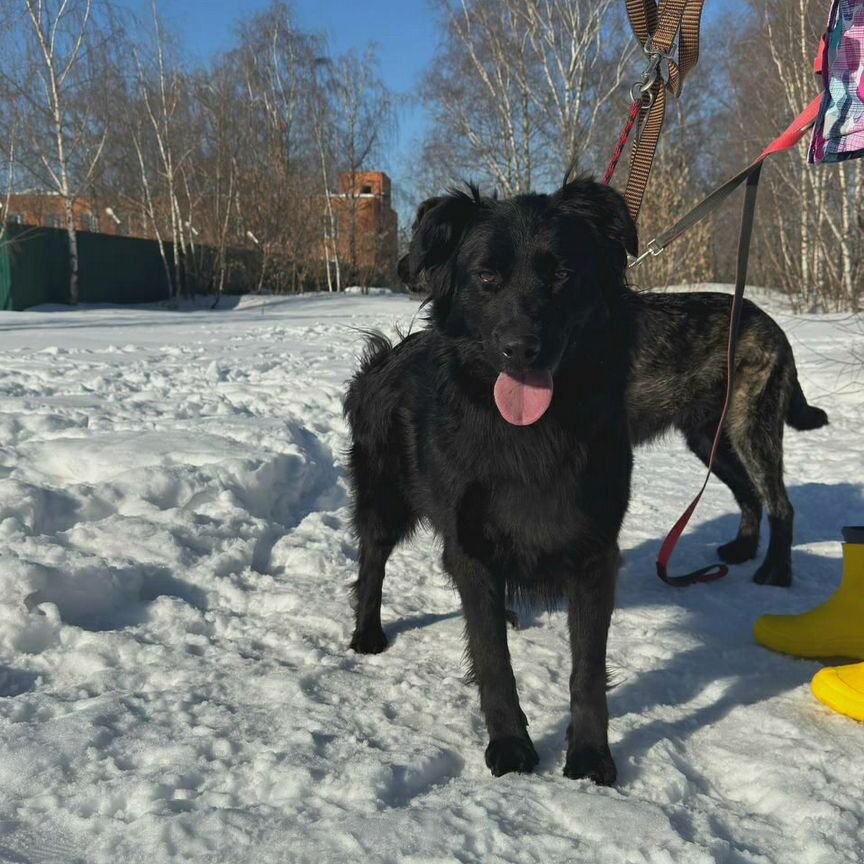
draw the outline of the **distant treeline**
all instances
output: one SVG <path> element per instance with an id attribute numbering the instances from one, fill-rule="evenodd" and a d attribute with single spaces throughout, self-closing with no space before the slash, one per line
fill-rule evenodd
<path id="1" fill-rule="evenodd" d="M 185 63 L 186 51 L 160 17 L 156 2 L 143 22 L 108 0 L 8 0 L 0 5 L 0 189 L 51 191 L 69 202 L 70 251 L 75 258 L 73 204 L 84 196 L 130 213 L 177 258 L 166 273 L 180 272 L 185 252 L 199 242 L 220 250 L 255 246 L 261 255 L 260 286 L 292 291 L 318 277 L 332 288 L 376 279 L 357 264 L 351 219 L 338 219 L 330 193 L 340 173 L 374 168 L 393 141 L 395 98 L 380 81 L 373 52 L 334 56 L 320 37 L 297 29 L 289 5 L 279 2 L 240 21 L 232 47 L 203 67 Z M 629 89 L 645 64 L 627 23 L 622 0 L 431 0 L 430 35 L 440 47 L 414 97 L 431 113 L 414 165 L 404 166 L 402 198 L 415 204 L 466 177 L 480 182 L 483 191 L 507 195 L 556 188 L 569 166 L 595 175 L 603 170 L 626 115 Z M 787 0 L 736 0 L 717 9 L 707 3 L 700 64 L 674 99 L 640 220 L 642 242 L 656 235 L 716 183 L 747 164 L 820 89 L 811 62 L 825 23 L 827 4 Z M 773 160 L 763 172 L 750 281 L 784 291 L 803 308 L 858 309 L 862 306 L 862 166 L 860 160 L 818 169 L 807 167 L 802 149 Z M 738 208 L 733 203 L 634 274 L 642 287 L 697 281 L 730 281 L 734 272 Z M 72 262 L 69 288 L 75 296 L 76 268 Z M 214 285 L 224 289 L 226 261 Z M 626 176 L 626 155 L 615 182 Z"/>
<path id="2" fill-rule="evenodd" d="M 153 238 L 163 250 L 163 270 L 174 294 L 183 290 L 185 262 L 192 259 L 196 245 L 219 249 L 214 290 L 224 290 L 229 271 L 225 250 L 242 247 L 258 250 L 258 288 L 298 290 L 314 279 L 335 289 L 388 275 L 365 271 L 355 256 L 351 201 L 338 220 L 330 199 L 340 174 L 361 172 L 379 158 L 395 127 L 392 97 L 377 76 L 374 52 L 333 55 L 322 38 L 296 28 L 288 4 L 279 1 L 239 22 L 233 46 L 199 67 L 187 63 L 187 52 L 161 16 L 155 0 L 146 20 L 135 19 L 125 6 L 105 0 L 9 0 L 0 5 L 0 201 L 18 193 L 55 195 L 64 201 L 62 225 L 69 237 L 69 300 L 79 300 L 76 208 L 85 198 L 100 220 L 124 221 L 123 233 Z"/>

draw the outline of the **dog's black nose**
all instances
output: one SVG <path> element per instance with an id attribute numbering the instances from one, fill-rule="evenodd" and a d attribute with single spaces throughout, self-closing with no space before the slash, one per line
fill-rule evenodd
<path id="1" fill-rule="evenodd" d="M 502 354 L 509 362 L 522 366 L 528 366 L 536 360 L 540 352 L 541 344 L 537 337 L 529 335 L 510 335 L 502 338 L 500 344 Z"/>

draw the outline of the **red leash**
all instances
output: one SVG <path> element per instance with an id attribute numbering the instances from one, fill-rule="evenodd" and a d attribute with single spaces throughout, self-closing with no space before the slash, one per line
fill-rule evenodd
<path id="1" fill-rule="evenodd" d="M 614 174 L 619 162 L 624 149 L 628 141 L 635 123 L 638 118 L 644 101 L 640 98 L 635 100 L 632 105 L 626 122 L 620 135 L 615 149 L 602 179 L 602 185 L 608 185 Z"/>

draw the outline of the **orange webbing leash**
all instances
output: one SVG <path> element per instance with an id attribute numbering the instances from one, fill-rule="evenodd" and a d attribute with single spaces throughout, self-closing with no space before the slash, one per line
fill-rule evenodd
<path id="1" fill-rule="evenodd" d="M 704 0 L 663 0 L 658 8 L 657 0 L 626 0 L 627 14 L 634 33 L 648 59 L 648 64 L 640 81 L 632 87 L 633 107 L 639 109 L 639 131 L 637 140 L 632 149 L 629 173 L 624 195 L 629 210 L 634 220 L 638 217 L 665 118 L 667 91 L 677 98 L 680 94 L 684 79 L 698 62 L 701 19 Z M 677 53 L 675 43 L 678 36 Z"/>

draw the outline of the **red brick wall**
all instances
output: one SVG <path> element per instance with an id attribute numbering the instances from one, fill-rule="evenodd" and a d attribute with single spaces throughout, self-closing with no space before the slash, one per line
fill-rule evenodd
<path id="1" fill-rule="evenodd" d="M 7 212 L 5 202 L 3 214 L 5 221 L 17 222 L 36 227 L 66 228 L 66 219 L 63 199 L 56 195 L 25 194 L 10 196 Z M 104 207 L 100 207 L 88 198 L 78 198 L 73 206 L 73 214 L 76 228 L 81 231 L 95 231 L 115 235 L 125 232 L 104 211 Z"/>
<path id="2" fill-rule="evenodd" d="M 355 172 L 353 186 L 355 195 L 364 194 L 371 194 L 377 197 L 384 199 L 389 207 L 391 196 L 391 182 L 389 176 L 383 172 L 375 171 Z M 339 179 L 339 195 L 345 195 L 352 192 L 352 172 L 343 172 Z"/>
<path id="3" fill-rule="evenodd" d="M 375 271 L 384 277 L 395 271 L 397 255 L 397 216 L 391 205 L 391 180 L 384 172 L 359 172 L 352 177 L 351 172 L 344 172 L 339 179 L 339 194 L 332 199 L 338 223 L 338 250 L 340 259 L 350 263 L 352 258 L 351 249 L 352 220 L 354 225 L 356 263 L 359 268 Z"/>

